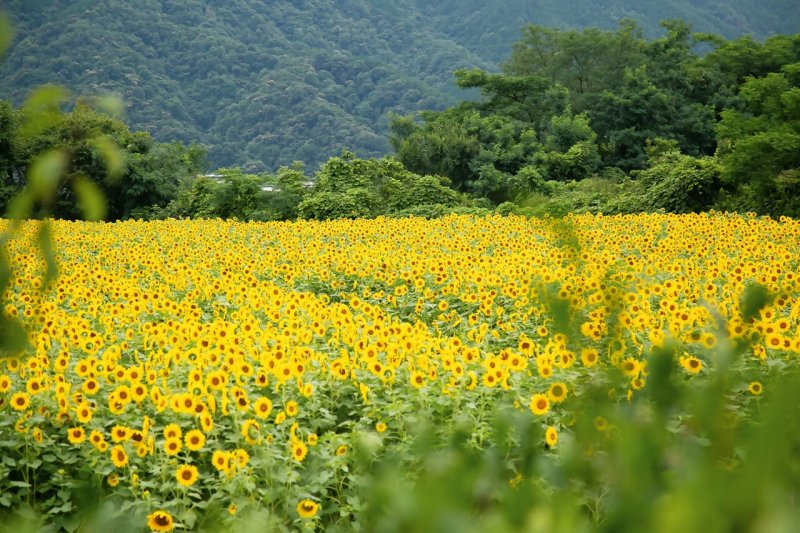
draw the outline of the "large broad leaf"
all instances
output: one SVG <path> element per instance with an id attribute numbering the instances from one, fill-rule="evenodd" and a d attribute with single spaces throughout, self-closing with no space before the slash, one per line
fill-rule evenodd
<path id="1" fill-rule="evenodd" d="M 13 33 L 12 28 L 10 22 L 6 16 L 0 13 L 0 56 L 3 55 L 10 45 L 13 39 Z"/>
<path id="2" fill-rule="evenodd" d="M 98 151 L 106 167 L 109 181 L 115 182 L 119 179 L 125 170 L 126 166 L 126 156 L 124 151 L 119 148 L 112 138 L 106 135 L 102 135 L 94 138 L 90 142 L 91 146 Z"/>
<path id="3" fill-rule="evenodd" d="M 746 323 L 755 318 L 762 309 L 771 303 L 774 297 L 767 288 L 759 284 L 754 284 L 746 287 L 741 300 L 740 307 L 743 318 Z"/>
<path id="4" fill-rule="evenodd" d="M 67 165 L 68 159 L 67 154 L 59 150 L 53 150 L 42 155 L 36 158 L 28 173 L 28 188 L 33 199 L 48 203 L 53 199 L 57 191 L 59 181 Z"/>
<path id="5" fill-rule="evenodd" d="M 62 87 L 54 85 L 45 85 L 36 89 L 22 106 L 22 115 L 23 119 L 20 132 L 23 137 L 33 137 L 53 127 L 63 117 L 60 111 L 60 106 L 68 98 L 68 92 Z"/>
<path id="6" fill-rule="evenodd" d="M 73 187 L 78 198 L 79 207 L 84 218 L 91 221 L 96 221 L 104 219 L 107 210 L 104 196 L 100 188 L 92 181 L 87 177 L 82 175 L 75 179 L 73 183 Z"/>
<path id="7" fill-rule="evenodd" d="M 49 287 L 52 282 L 56 279 L 58 272 L 56 260 L 52 242 L 52 228 L 50 220 L 46 220 L 41 222 L 37 236 L 38 244 L 42 252 L 46 265 L 46 269 L 42 289 L 44 290 Z"/>
<path id="8" fill-rule="evenodd" d="M 93 103 L 93 107 L 99 111 L 115 118 L 121 118 L 124 111 L 124 102 L 119 96 L 113 95 L 105 95 L 97 98 Z"/>
<path id="9" fill-rule="evenodd" d="M 27 346 L 28 341 L 26 331 L 18 320 L 0 315 L 0 357 L 6 357 L 15 355 Z"/>

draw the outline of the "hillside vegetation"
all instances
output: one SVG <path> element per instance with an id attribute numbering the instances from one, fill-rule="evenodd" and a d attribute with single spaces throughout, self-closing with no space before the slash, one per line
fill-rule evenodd
<path id="1" fill-rule="evenodd" d="M 383 156 L 391 150 L 386 137 L 388 112 L 407 113 L 425 109 L 441 109 L 459 99 L 451 72 L 464 67 L 493 71 L 520 35 L 520 28 L 531 22 L 560 27 L 600 26 L 612 29 L 625 16 L 638 20 L 646 35 L 659 35 L 658 20 L 678 16 L 691 22 L 698 31 L 714 32 L 730 38 L 751 32 L 759 38 L 800 27 L 800 10 L 791 0 L 777 0 L 765 5 L 754 0 L 639 2 L 625 0 L 538 2 L 419 1 L 320 0 L 261 2 L 253 0 L 186 0 L 179 2 L 148 0 L 95 2 L 87 0 L 1 0 L 0 9 L 10 14 L 17 29 L 14 45 L 0 67 L 0 96 L 20 105 L 32 87 L 51 82 L 62 84 L 76 95 L 94 95 L 111 91 L 121 95 L 126 103 L 126 119 L 133 128 L 150 132 L 157 141 L 201 142 L 209 147 L 209 159 L 214 166 L 240 165 L 250 171 L 272 170 L 298 159 L 314 166 L 346 147 L 364 156 Z"/>

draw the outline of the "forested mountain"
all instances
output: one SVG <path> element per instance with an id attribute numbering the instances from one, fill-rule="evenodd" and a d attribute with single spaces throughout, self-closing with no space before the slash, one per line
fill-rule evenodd
<path id="1" fill-rule="evenodd" d="M 387 154 L 387 113 L 443 108 L 464 97 L 453 83 L 453 71 L 464 67 L 494 71 L 520 36 L 520 28 L 530 22 L 563 27 L 597 26 L 613 28 L 624 17 L 636 18 L 646 34 L 658 34 L 658 20 L 677 16 L 694 23 L 694 29 L 730 36 L 753 32 L 758 38 L 800 28 L 800 5 L 793 0 L 697 0 L 645 1 L 619 0 L 544 2 L 453 0 L 286 0 L 266 2 L 251 0 L 0 0 L 0 9 L 10 14 L 17 31 L 13 47 L 0 64 L 0 98 L 10 98 L 19 105 L 31 87 L 48 82 L 61 83 L 77 94 L 120 93 L 126 102 L 126 120 L 132 128 L 150 131 L 157 140 L 198 141 L 208 146 L 211 166 L 239 164 L 251 171 L 270 169 L 301 159 L 312 166 L 347 147 L 364 156 Z"/>

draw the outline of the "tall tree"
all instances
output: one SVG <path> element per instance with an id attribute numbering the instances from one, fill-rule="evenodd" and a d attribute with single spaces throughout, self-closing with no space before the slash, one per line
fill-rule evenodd
<path id="1" fill-rule="evenodd" d="M 723 177 L 732 188 L 752 187 L 761 199 L 763 210 L 768 213 L 800 215 L 800 208 L 796 200 L 800 195 L 800 62 L 782 67 L 781 72 L 772 73 L 760 78 L 750 78 L 742 86 L 739 94 L 743 102 L 743 110 L 725 110 L 717 127 L 719 139 L 718 155 L 723 166 Z"/>

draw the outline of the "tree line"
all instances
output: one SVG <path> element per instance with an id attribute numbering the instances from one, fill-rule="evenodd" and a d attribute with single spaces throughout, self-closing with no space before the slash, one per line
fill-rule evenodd
<path id="1" fill-rule="evenodd" d="M 349 151 L 330 158 L 310 176 L 300 161 L 270 173 L 250 174 L 238 168 L 224 168 L 209 174 L 205 172 L 202 146 L 155 142 L 147 133 L 133 132 L 122 122 L 80 103 L 45 131 L 24 131 L 24 108 L 16 109 L 8 102 L 0 102 L 0 207 L 5 211 L 11 198 L 25 186 L 26 169 L 36 155 L 58 146 L 72 154 L 66 174 L 87 177 L 99 186 L 108 202 L 107 218 L 217 217 L 262 220 L 418 215 L 435 216 L 454 211 L 538 214 L 592 211 L 610 213 L 645 211 L 686 212 L 714 209 L 755 212 L 775 216 L 800 214 L 800 77 L 800 35 L 777 35 L 760 42 L 748 37 L 726 40 L 716 35 L 693 32 L 687 23 L 675 20 L 663 22 L 663 36 L 648 40 L 635 22 L 625 20 L 614 30 L 562 30 L 529 24 L 498 73 L 475 69 L 455 71 L 457 85 L 481 94 L 444 110 L 392 116 L 390 123 L 392 156 L 362 160 Z M 121 171 L 109 180 L 97 136 L 119 149 Z M 71 218 L 78 215 L 70 187 L 62 187 L 54 206 L 55 217 Z"/>

